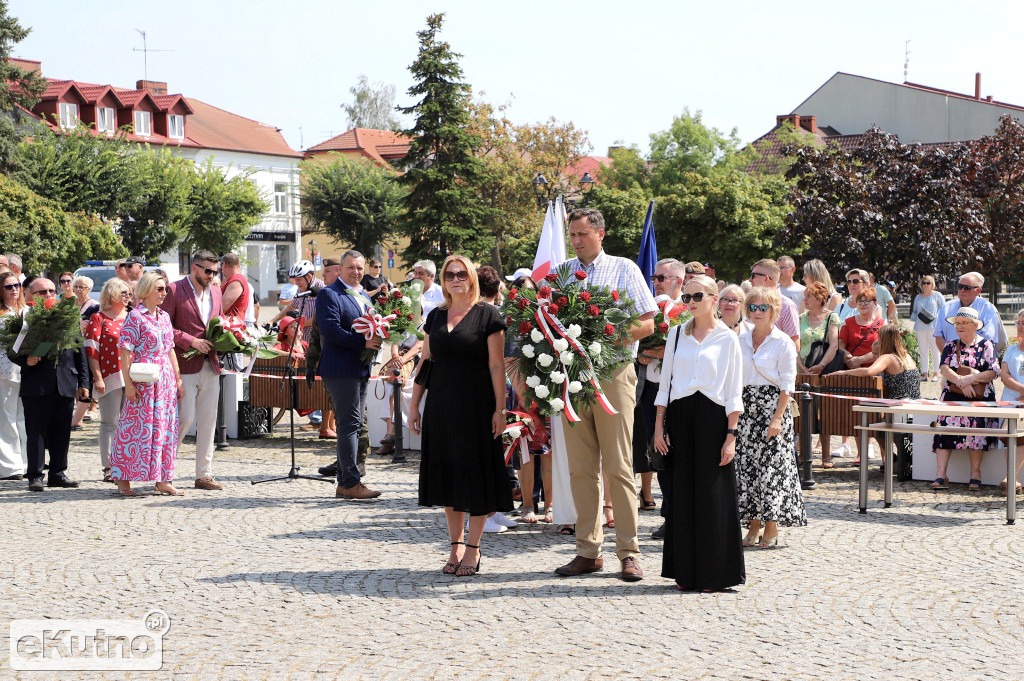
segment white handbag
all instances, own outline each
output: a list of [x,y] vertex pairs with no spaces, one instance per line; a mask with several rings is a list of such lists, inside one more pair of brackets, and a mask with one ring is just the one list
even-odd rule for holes
[[142,362],[138,362],[131,365],[129,374],[132,381],[139,383],[152,383],[158,381],[160,377],[160,365],[156,363]]

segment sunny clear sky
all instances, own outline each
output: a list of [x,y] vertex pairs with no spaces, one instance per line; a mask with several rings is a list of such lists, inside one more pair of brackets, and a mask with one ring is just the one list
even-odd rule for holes
[[521,124],[554,117],[588,131],[595,155],[620,141],[646,148],[649,134],[666,128],[686,108],[703,111],[705,122],[726,131],[735,127],[743,141],[753,140],[773,127],[776,115],[790,112],[837,71],[902,83],[905,41],[910,40],[909,81],[973,95],[975,71],[982,72],[982,95],[1024,106],[1024,86],[1019,67],[1019,34],[1024,5],[1013,0],[987,4],[948,0],[831,2],[607,2],[500,3],[457,1],[388,0],[383,2],[234,0],[143,0],[126,4],[52,0],[8,0],[9,12],[33,31],[14,51],[15,56],[41,61],[45,76],[130,87],[143,76],[142,40],[136,29],[146,31],[150,50],[148,61],[148,78],[167,82],[170,90],[281,128],[292,148],[305,149],[347,129],[342,108],[358,75],[397,86],[397,104],[412,104],[405,91],[412,83],[407,68],[417,54],[416,34],[431,11],[447,13],[443,36],[461,55],[466,81],[492,103],[512,102],[508,116]]

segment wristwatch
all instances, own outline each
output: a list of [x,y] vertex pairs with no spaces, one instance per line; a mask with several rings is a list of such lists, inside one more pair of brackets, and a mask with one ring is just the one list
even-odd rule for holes
[[504,416],[508,414],[508,410],[504,408],[503,408],[499,410],[502,415]]
[[727,429],[727,434],[730,434],[734,436],[734,438],[737,434],[737,429]]

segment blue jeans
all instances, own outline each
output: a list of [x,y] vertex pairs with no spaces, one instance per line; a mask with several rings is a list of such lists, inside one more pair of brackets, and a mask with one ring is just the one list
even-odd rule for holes
[[357,459],[358,440],[364,417],[368,380],[360,378],[323,377],[323,383],[330,393],[334,406],[337,428],[337,446],[338,486],[349,489],[360,483],[361,478],[358,470]]

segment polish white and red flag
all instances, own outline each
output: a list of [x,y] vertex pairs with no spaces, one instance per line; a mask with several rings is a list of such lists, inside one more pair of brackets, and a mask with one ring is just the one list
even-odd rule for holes
[[558,196],[555,201],[548,203],[541,235],[533,267],[532,280],[539,281],[561,263],[567,260],[565,226],[566,228],[566,215],[562,197]]

